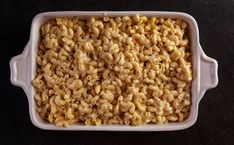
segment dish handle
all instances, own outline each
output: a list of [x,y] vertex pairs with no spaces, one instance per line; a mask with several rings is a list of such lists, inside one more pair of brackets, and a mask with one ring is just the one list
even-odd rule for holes
[[28,48],[30,45],[30,43],[28,42],[22,54],[16,56],[11,59],[10,62],[11,75],[10,78],[11,82],[13,85],[21,87],[26,91],[29,85],[28,78],[29,74],[27,73],[29,72],[28,69],[29,69],[28,64],[28,58],[29,60],[28,53],[29,49]]
[[216,60],[205,55],[205,54],[202,50],[200,57],[201,62],[200,63],[200,95],[198,96],[203,96],[206,90],[216,87],[218,83],[218,64]]

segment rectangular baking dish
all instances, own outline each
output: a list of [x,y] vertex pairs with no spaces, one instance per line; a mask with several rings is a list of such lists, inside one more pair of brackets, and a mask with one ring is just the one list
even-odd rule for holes
[[[187,128],[191,126],[196,122],[198,114],[198,109],[199,103],[202,98],[204,94],[208,89],[216,87],[218,83],[218,66],[217,61],[205,55],[199,42],[199,33],[197,24],[194,18],[188,14],[179,12],[153,11],[114,11],[116,12],[108,11],[89,12],[85,11],[66,11],[64,12],[48,12],[39,14],[35,16],[32,22],[31,29],[30,38],[27,44],[24,49],[23,53],[12,58],[10,62],[11,76],[11,82],[15,85],[21,87],[26,93],[29,105],[29,111],[31,120],[34,125],[39,128],[49,130],[91,130],[114,131],[166,131],[179,130]],[[191,49],[192,53],[193,73],[192,92],[192,105],[190,111],[189,117],[185,121],[165,124],[160,125],[150,124],[139,126],[113,125],[90,126],[86,126],[81,124],[74,124],[67,128],[59,128],[52,124],[46,122],[41,119],[36,111],[36,105],[34,99],[35,91],[33,87],[31,81],[35,78],[36,72],[36,58],[38,47],[40,40],[40,28],[47,20],[52,19],[58,16],[77,16],[81,18],[86,18],[92,16],[99,17],[108,16],[112,17],[121,16],[132,16],[137,14],[148,16],[148,17],[152,16],[168,18],[175,18],[182,19],[187,22],[189,26],[190,36]]]

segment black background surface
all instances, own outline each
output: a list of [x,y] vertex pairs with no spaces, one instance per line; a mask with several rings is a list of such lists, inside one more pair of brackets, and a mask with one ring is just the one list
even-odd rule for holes
[[[100,1],[80,0],[56,0],[52,1],[46,0],[38,1],[40,0],[0,0],[0,93],[0,145],[58,145],[62,144],[77,145],[87,144],[110,145],[144,144],[148,145],[153,144],[176,144],[180,145],[184,144],[191,145],[234,145],[234,87],[233,83],[234,77],[233,69],[234,57],[234,0],[198,0],[194,1],[182,0],[158,0],[152,1],[134,0],[130,1],[124,0]],[[61,11],[63,10],[72,10],[76,11],[83,10],[126,10],[179,11],[191,14],[197,21],[200,33],[200,42],[203,49],[207,55],[218,60],[219,66],[219,85],[214,89],[208,91],[204,96],[200,103],[198,120],[195,125],[186,130],[169,132],[91,132],[79,131],[73,132],[51,131],[47,131],[39,129],[32,125],[29,117],[28,104],[26,96],[22,89],[11,85],[9,79],[10,75],[9,62],[12,57],[22,52],[29,38],[30,28],[32,18],[38,13],[48,11]]]

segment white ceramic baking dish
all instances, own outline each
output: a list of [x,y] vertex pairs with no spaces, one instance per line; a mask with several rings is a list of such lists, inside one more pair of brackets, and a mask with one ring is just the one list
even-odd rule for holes
[[[19,55],[12,58],[10,62],[11,76],[11,83],[24,89],[28,99],[30,116],[32,123],[39,128],[49,130],[92,130],[115,131],[166,131],[179,130],[187,128],[191,126],[196,122],[198,114],[198,109],[199,103],[204,94],[208,89],[216,87],[218,83],[218,66],[217,61],[205,55],[200,45],[199,40],[199,33],[197,24],[194,18],[186,13],[176,12],[147,11],[141,12],[143,11],[120,11],[116,12],[108,11],[91,12],[79,11],[69,11],[65,12],[48,12],[39,14],[35,16],[32,22],[31,29],[30,38],[22,54]],[[192,84],[192,104],[189,117],[185,121],[181,122],[170,123],[161,125],[157,125],[153,124],[138,126],[114,125],[87,126],[80,124],[74,124],[67,128],[59,128],[42,120],[36,111],[36,105],[34,99],[35,92],[34,88],[31,83],[34,78],[36,74],[36,57],[39,43],[40,39],[40,28],[44,22],[50,19],[54,18],[58,16],[77,16],[81,18],[86,18],[90,16],[100,17],[104,16],[109,16],[113,17],[118,16],[123,16],[127,15],[132,16],[137,14],[148,16],[152,16],[168,18],[177,18],[185,20],[189,25],[191,44],[192,56],[193,70],[194,78]]]

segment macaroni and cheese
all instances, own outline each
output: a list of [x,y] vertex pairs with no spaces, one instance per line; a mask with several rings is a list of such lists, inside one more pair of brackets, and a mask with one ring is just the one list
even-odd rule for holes
[[83,123],[87,125],[116,124],[134,125],[135,126],[149,123],[160,124],[169,122],[182,121],[188,117],[191,103],[192,64],[187,23],[179,19],[174,19],[150,17],[136,15],[136,16],[111,17],[80,19],[77,17],[60,17],[47,21],[41,28],[41,39],[36,60],[37,64],[37,73],[33,82],[36,92],[35,99],[38,112],[41,118],[60,127],[67,127],[71,124],[76,123]]

